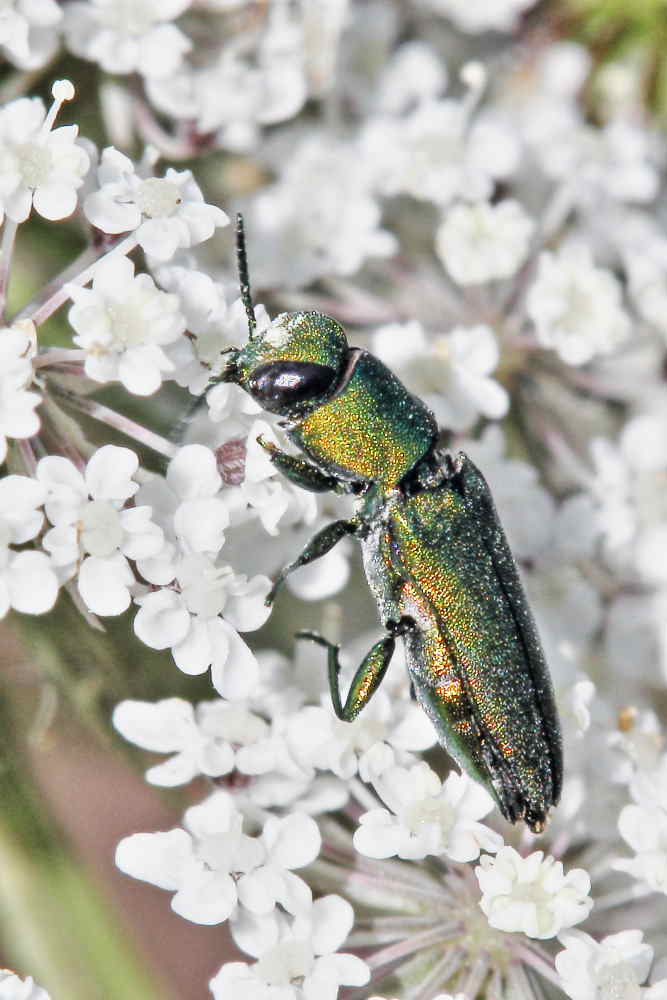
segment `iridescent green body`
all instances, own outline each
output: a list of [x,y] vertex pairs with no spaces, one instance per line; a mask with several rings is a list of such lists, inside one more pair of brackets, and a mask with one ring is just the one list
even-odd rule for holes
[[486,786],[509,821],[525,820],[534,830],[542,829],[550,807],[558,801],[562,777],[561,743],[552,686],[533,620],[487,485],[476,467],[462,453],[454,460],[436,449],[437,428],[432,414],[376,357],[348,346],[344,332],[332,319],[313,312],[279,316],[270,329],[234,354],[223,377],[248,389],[261,404],[284,417],[283,426],[306,460],[265,445],[276,465],[295,483],[312,490],[352,491],[360,497],[354,518],[336,522],[319,532],[297,559],[278,576],[270,601],[287,573],[326,553],[344,535],[353,534],[361,543],[367,580],[376,598],[385,636],[374,645],[358,670],[344,705],[339,694],[337,649],[314,632],[306,635],[329,649],[329,671],[334,707],[341,719],[353,720],[383,680],[398,635],[404,639],[414,694],[436,727],[439,741],[464,770]]

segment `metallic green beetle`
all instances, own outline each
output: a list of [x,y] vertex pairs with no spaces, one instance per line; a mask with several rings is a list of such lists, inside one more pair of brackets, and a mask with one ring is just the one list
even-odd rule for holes
[[437,450],[437,427],[433,415],[381,361],[363,349],[349,347],[343,329],[335,320],[317,312],[282,313],[261,336],[257,333],[248,279],[242,219],[238,216],[237,241],[242,296],[248,316],[250,339],[242,349],[232,349],[221,380],[237,383],[267,410],[282,415],[285,432],[306,458],[292,456],[261,440],[273,463],[289,480],[307,490],[356,493],[358,508],[352,519],[334,521],[315,535],[298,557],[280,573],[266,602],[270,604],[287,574],[327,553],[343,536],[354,535],[361,543],[366,575],[386,631],[358,667],[344,705],[339,690],[338,648],[315,632],[298,633],[326,647],[333,708],[339,718],[351,722],[368,702],[386,673],[398,635],[403,638],[413,693],[434,724],[440,742],[460,766],[490,791],[504,816],[512,823],[522,819],[537,833],[543,829],[550,807],[559,801],[562,779],[562,748],[553,690],[534,622],[487,484],[479,471],[462,452],[454,458]]

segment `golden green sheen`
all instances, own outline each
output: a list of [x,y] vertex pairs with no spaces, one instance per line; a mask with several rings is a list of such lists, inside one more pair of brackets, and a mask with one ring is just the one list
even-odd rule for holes
[[431,414],[378,359],[362,351],[349,380],[342,391],[307,415],[291,433],[292,439],[323,467],[349,478],[377,482],[387,489],[400,481],[428,450],[435,436],[436,428]]

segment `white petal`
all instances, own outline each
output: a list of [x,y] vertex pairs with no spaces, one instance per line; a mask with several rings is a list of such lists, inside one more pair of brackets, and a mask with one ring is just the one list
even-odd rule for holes
[[100,558],[93,556],[84,559],[79,572],[78,589],[89,610],[98,615],[119,615],[129,607],[131,600],[129,588],[136,581],[125,557],[119,553],[107,558]]
[[190,630],[191,616],[176,593],[170,590],[163,589],[147,595],[141,599],[141,607],[134,620],[134,630],[139,639],[153,649],[164,649],[177,645],[183,641]]
[[198,733],[192,704],[180,698],[169,698],[154,703],[146,701],[126,700],[117,705],[113,713],[112,720],[114,726],[124,738],[147,750],[164,753],[179,750],[185,747],[197,737]]
[[317,823],[309,816],[295,813],[282,819],[269,818],[265,825],[262,838],[267,848],[271,862],[287,869],[297,869],[309,864],[318,856],[321,845],[321,836]]
[[179,506],[174,516],[174,530],[190,551],[215,553],[219,552],[224,542],[224,529],[229,525],[229,511],[222,499],[203,497],[186,501]]
[[63,219],[71,215],[75,210],[77,203],[77,195],[74,186],[64,183],[53,183],[39,187],[35,190],[33,202],[36,211],[45,218],[53,221]]
[[354,922],[354,912],[351,905],[339,895],[328,895],[315,901],[312,910],[312,942],[315,953],[321,955],[335,952],[343,943],[352,929]]
[[224,697],[234,700],[246,697],[251,694],[257,683],[259,675],[259,667],[255,656],[237,632],[225,622],[218,619],[216,634],[221,637],[226,636],[227,648],[223,659],[216,640],[211,678],[216,690]]
[[178,828],[167,832],[149,833],[139,833],[122,839],[118,845],[115,858],[117,867],[122,871],[134,877],[154,884],[163,889],[176,890],[182,883],[186,868],[192,859],[192,839],[186,831]]
[[48,556],[41,552],[25,551],[17,554],[12,560],[9,571],[5,575],[5,583],[9,601],[15,610],[31,614],[41,614],[50,610],[54,605],[58,594],[59,584]]
[[138,456],[129,449],[112,445],[106,445],[99,449],[90,459],[86,468],[85,479],[90,495],[95,499],[123,501],[135,495],[140,486],[131,480],[138,467]]
[[199,774],[194,754],[190,752],[184,752],[175,755],[164,762],[148,769],[145,775],[146,781],[160,787],[175,787],[187,783]]
[[[211,664],[213,653],[213,648],[210,640],[208,623],[193,616],[189,632],[184,640],[173,646],[172,653],[177,667],[185,673],[191,675],[197,675],[206,671]],[[215,652],[216,656],[223,655],[223,649],[217,646]]]
[[218,472],[214,453],[208,448],[202,445],[195,444],[182,447],[170,463],[167,473],[167,483],[176,494],[184,500],[200,497],[210,497],[216,494],[222,485],[222,481]]
[[189,879],[186,885],[176,893],[171,904],[173,910],[181,916],[193,922],[205,925],[213,925],[224,921],[229,918],[237,903],[236,884],[228,873],[203,871],[197,879]]

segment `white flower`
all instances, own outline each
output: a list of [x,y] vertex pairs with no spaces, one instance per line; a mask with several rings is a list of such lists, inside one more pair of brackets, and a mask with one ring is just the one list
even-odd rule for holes
[[483,0],[483,2],[468,2],[468,0],[419,0],[422,4],[438,14],[450,18],[457,28],[465,32],[478,33],[491,30],[509,32],[516,27],[519,17],[537,1],[535,0]]
[[47,496],[45,487],[33,478],[17,475],[6,475],[0,479],[0,529],[3,543],[22,544],[36,537],[45,521],[41,508]]
[[15,65],[22,69],[35,69],[41,67],[52,57],[58,46],[58,27],[63,15],[62,11],[56,0],[8,0],[0,10],[0,44],[6,57]]
[[[248,320],[240,297],[229,304],[222,285],[203,272],[177,265],[164,265],[154,270],[160,287],[178,295],[189,335],[168,346],[166,353],[176,368],[171,377],[180,385],[188,388],[192,394],[198,396],[205,392],[214,377],[220,373],[226,361],[225,348],[244,344],[248,334]],[[224,422],[225,439],[246,434],[248,421],[237,427],[232,418],[233,405],[237,403],[242,412],[255,414],[261,409],[247,393],[231,383],[218,382],[206,394],[211,422]],[[263,305],[254,304],[258,337],[269,324],[269,318]],[[196,434],[196,439],[205,443],[201,437]]]
[[[240,488],[242,501],[256,512],[266,532],[275,537],[281,528],[295,520],[312,525],[317,515],[317,502],[314,495],[291,484],[279,473],[258,441],[259,437],[279,447],[283,444],[277,437],[276,428],[261,420],[255,420],[248,431],[245,450],[244,478]],[[323,557],[324,566],[314,568],[309,575],[316,580],[316,588],[324,597],[336,592],[344,583],[349,571],[347,565],[338,576],[338,586],[335,586],[330,570],[345,558],[338,546],[335,552]],[[300,585],[296,582],[297,592]]]
[[360,818],[360,825],[354,836],[354,846],[361,854],[376,858],[399,857],[411,860],[421,859],[429,855],[445,855],[455,861],[464,862],[475,860],[482,849],[493,852],[502,847],[503,837],[478,822],[494,808],[493,800],[485,790],[466,776],[452,772],[443,783],[424,761],[409,768],[393,766],[386,768],[373,781],[376,790],[391,811],[381,808],[364,813]]
[[492,419],[500,419],[507,411],[509,400],[506,390],[490,377],[499,362],[499,350],[493,330],[485,325],[470,327],[457,327],[446,334],[440,334],[429,340],[420,324],[416,320],[403,324],[390,324],[377,330],[373,339],[373,350],[390,367],[402,376],[411,390],[417,393],[434,412],[439,424],[452,430],[462,430],[472,425],[480,414]]
[[665,520],[667,516],[667,461],[664,449],[664,437],[667,426],[666,413],[642,413],[629,419],[623,427],[617,443],[601,438],[593,438],[590,448],[594,469],[590,490],[596,507],[595,517],[604,541],[607,558],[616,569],[629,571],[652,585],[663,585],[667,580]]
[[180,553],[187,556],[199,554],[217,555],[224,543],[224,531],[229,523],[229,511],[220,490],[222,484],[214,453],[204,445],[194,444],[181,447],[169,464],[165,478],[155,476],[142,486],[138,499],[151,505],[172,547],[161,553],[155,564],[146,562],[141,565],[142,572],[149,581],[157,584],[170,582],[175,574],[175,558],[174,545],[178,546]]
[[10,608],[29,614],[42,614],[50,610],[54,606],[58,592],[58,580],[48,557],[43,553],[30,551],[14,552],[4,546],[0,546],[0,617],[4,617]]
[[202,804],[186,811],[185,820],[191,832],[178,828],[166,832],[137,834],[121,839],[116,851],[116,865],[126,873],[175,893],[171,903],[172,909],[186,919],[203,924],[215,924],[227,920],[237,905],[238,897],[235,878],[257,866],[263,858],[263,851],[258,841],[242,833],[243,820],[227,793],[218,791]]
[[420,41],[410,41],[404,43],[397,48],[388,62],[378,85],[377,106],[381,112],[391,114],[401,113],[420,100],[433,99],[444,89],[447,81],[447,72],[441,57],[430,44]]
[[194,675],[202,673],[211,667],[211,679],[217,691],[225,697],[236,699],[249,696],[257,679],[258,669],[255,657],[236,629],[251,630],[260,627],[271,612],[264,602],[270,587],[270,579],[260,575],[249,581],[243,576],[236,575],[229,565],[218,566],[206,555],[182,557],[176,564],[175,589],[164,588],[136,599],[141,608],[135,618],[134,627],[136,635],[151,648],[162,649],[171,647],[175,663],[183,672]]
[[103,150],[98,171],[99,189],[89,194],[84,201],[84,212],[93,225],[105,232],[112,234],[135,231],[138,243],[156,262],[167,261],[180,249],[187,249],[210,238],[217,227],[227,225],[230,220],[221,209],[204,203],[203,196],[190,171],[177,171],[169,167],[164,177],[142,177],[136,173],[133,161],[112,147]]
[[40,531],[44,520],[41,508],[46,495],[44,487],[32,478],[15,475],[9,475],[0,479],[0,617],[4,617],[11,608],[28,614],[41,614],[51,609],[55,603],[58,592],[58,580],[50,560],[44,553],[33,551],[14,551],[10,544],[22,544],[34,538]]
[[290,926],[272,919],[264,933],[271,943],[263,948],[254,947],[263,937],[251,928],[244,930],[241,942],[238,928],[233,928],[235,938],[244,950],[260,956],[254,965],[237,962],[225,964],[209,984],[215,1000],[240,1000],[244,998],[265,998],[271,1000],[335,1000],[340,986],[364,986],[370,978],[370,971],[365,962],[355,956],[337,951],[351,930],[354,918],[352,907],[339,896],[329,895],[315,901],[308,915],[299,916]]
[[480,114],[471,125],[469,104],[465,100],[421,101],[416,108],[402,118],[386,118],[370,119],[363,136],[363,154],[374,167],[379,188],[386,195],[409,194],[416,198],[445,205],[457,197],[473,200],[487,199],[492,192],[494,181],[508,177],[517,166],[519,155],[516,139],[506,127],[488,113]]
[[222,699],[200,703],[195,710],[191,704],[179,698],[169,698],[155,703],[126,700],[117,705],[113,715],[113,724],[125,738],[148,750],[160,753],[176,753],[168,760],[146,771],[146,780],[153,784],[170,787],[186,783],[199,774],[215,777],[229,773],[236,768],[241,772],[257,773],[271,768],[274,754],[266,752],[270,743],[268,723],[238,702],[228,703]]
[[[555,956],[555,964],[563,989],[572,1000],[597,1000],[608,997],[620,997],[637,1000],[646,995],[647,999],[652,991],[639,988],[646,979],[653,959],[653,948],[643,941],[643,933],[639,930],[627,930],[607,936],[599,942],[578,929],[560,932],[558,938],[565,948]],[[665,987],[667,982],[663,981],[655,986]]]
[[68,459],[58,456],[48,456],[38,461],[36,477],[46,490],[46,513],[53,527],[44,536],[44,545],[65,580],[78,571],[78,589],[88,608],[96,614],[113,615],[122,613],[130,604],[130,590],[136,582],[128,561],[157,554],[163,546],[163,532],[151,519],[151,507],[137,506],[124,509],[124,504],[139,488],[132,478],[138,467],[138,457],[128,449],[107,445],[98,450],[90,459],[83,474]]
[[0,329],[0,462],[5,461],[7,450],[7,438],[22,439],[31,437],[38,432],[40,425],[39,418],[34,409],[41,403],[41,395],[28,389],[33,379],[32,357],[35,349],[35,330],[33,325],[28,323]]
[[626,805],[619,815],[618,828],[622,837],[635,854],[634,858],[614,860],[613,867],[626,872],[655,891],[667,894],[667,811],[656,804],[650,803],[646,805]]
[[523,262],[527,254],[534,224],[517,201],[505,200],[493,205],[483,201],[472,204],[458,204],[449,210],[436,235],[436,249],[444,264],[454,280],[461,285],[476,284],[511,277]]
[[54,103],[48,115],[40,98],[21,98],[8,104],[0,110],[0,204],[9,219],[17,223],[27,220],[33,205],[36,211],[46,219],[57,220],[71,215],[77,205],[77,192],[89,167],[89,158],[82,146],[77,143],[78,129],[76,125],[52,128],[61,104],[74,96],[74,89],[68,81],[58,81],[53,87]]
[[589,248],[582,245],[569,245],[557,253],[545,252],[540,256],[537,276],[528,293],[526,304],[527,312],[535,324],[538,341],[545,347],[554,349],[567,364],[583,365],[597,355],[611,353],[630,333],[629,319],[622,307],[620,286],[610,271],[594,266]]
[[296,913],[310,906],[311,895],[308,885],[290,870],[310,863],[319,853],[320,836],[315,822],[309,817],[293,814],[281,820],[272,817],[268,819],[261,838],[250,838],[242,832],[243,820],[230,795],[223,791],[217,791],[201,804],[187,809],[184,822],[189,831],[176,829],[163,833],[136,834],[120,841],[116,853],[116,864],[123,872],[175,892],[171,905],[175,912],[196,923],[215,924],[227,919],[239,904],[258,914],[271,913],[277,901],[289,912]]
[[507,846],[500,849],[495,858],[484,855],[475,871],[482,894],[480,905],[492,927],[508,932],[521,931],[529,937],[543,939],[553,937],[561,931],[585,919],[594,905],[590,895],[590,878],[583,869],[572,869],[565,875],[562,863],[549,856],[545,858],[542,851],[536,851],[524,858],[511,847]]
[[291,914],[307,913],[311,905],[312,895],[307,883],[292,872],[313,862],[320,852],[321,838],[316,822],[311,817],[294,812],[283,818],[270,817],[266,820],[260,840],[264,850],[263,862],[244,876],[238,884],[239,902],[254,914],[271,914],[277,902]]
[[300,287],[328,274],[353,275],[367,257],[387,257],[396,250],[395,238],[381,227],[381,210],[371,191],[371,171],[365,165],[358,149],[330,141],[325,144],[312,140],[304,143],[292,151],[280,181],[261,191],[254,200],[249,227],[256,235],[253,253],[253,273],[260,284]]
[[[375,693],[372,700],[352,723],[339,720],[332,711],[329,693],[322,696],[323,706],[310,705],[303,708],[290,718],[287,729],[288,742],[294,759],[304,768],[317,768],[332,772],[346,781],[355,775],[366,753],[375,745],[384,740],[399,751],[419,752],[433,745],[435,733],[418,706],[407,697],[391,696],[386,688]],[[325,670],[322,664],[321,678],[325,678]]]
[[173,366],[162,348],[178,339],[185,329],[185,321],[179,310],[179,298],[157,289],[152,278],[146,274],[134,275],[134,265],[127,257],[112,254],[98,265],[91,289],[70,286],[69,294],[74,303],[68,315],[69,321],[77,333],[72,340],[86,350],[85,372],[94,380],[102,382],[119,379],[129,391],[138,395],[150,395],[160,387],[164,373],[173,371]]
[[71,51],[83,58],[95,61],[107,72],[118,74],[137,72],[147,77],[166,78],[175,72],[192,43],[172,22],[190,6],[190,0],[134,0],[129,4],[111,0],[90,0],[90,2],[76,2],[66,5],[64,26],[66,42]]
[[248,696],[257,680],[257,664],[254,656],[237,632],[259,628],[271,612],[263,603],[271,584],[267,576],[256,576],[249,580],[226,564],[215,561],[224,542],[224,530],[229,522],[229,510],[219,491],[221,483],[213,451],[199,444],[183,446],[169,465],[166,478],[156,477],[145,484],[138,494],[138,499],[149,503],[167,539],[164,548],[138,563],[142,577],[161,588],[136,599],[140,607],[134,623],[135,632],[143,642],[155,649],[171,648],[177,666],[186,673],[199,674],[211,667],[213,684],[223,696],[235,698]]
[[217,143],[224,148],[245,151],[252,148],[259,138],[259,125],[276,123],[297,115],[307,98],[307,81],[304,63],[302,28],[287,4],[270,5],[254,45],[229,44],[217,49],[213,60],[196,67],[184,66],[177,72],[147,80],[147,91],[154,106],[171,117],[195,123],[197,131],[204,135],[215,133]]
[[0,1000],[50,1000],[49,994],[42,988],[36,985],[30,976],[22,979],[10,970],[6,969],[0,969]]

